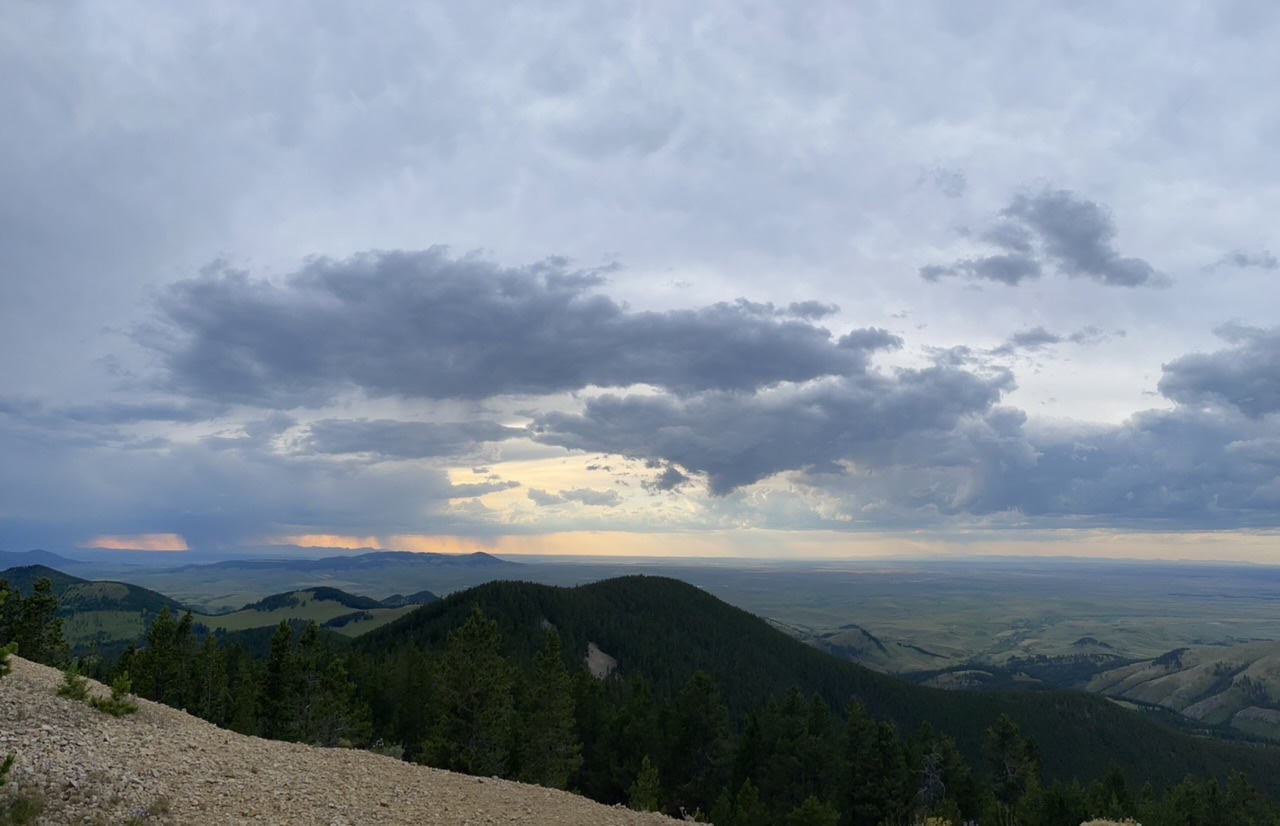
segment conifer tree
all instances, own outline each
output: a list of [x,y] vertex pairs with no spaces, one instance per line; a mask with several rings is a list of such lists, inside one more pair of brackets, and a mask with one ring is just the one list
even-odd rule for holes
[[63,636],[63,620],[57,616],[58,602],[52,591],[51,579],[42,577],[35,582],[32,594],[18,601],[13,638],[24,659],[47,665],[60,666],[67,660],[68,647]]
[[638,775],[628,791],[628,805],[633,809],[639,811],[657,811],[659,807],[660,781],[658,769],[652,765],[650,758],[646,755],[643,759]]
[[486,618],[477,604],[463,626],[450,634],[438,671],[438,712],[433,734],[421,751],[424,761],[438,767],[481,776],[506,776],[509,769],[514,718],[513,679],[511,666],[501,652],[501,642],[496,623]]
[[768,812],[761,799],[757,788],[749,778],[744,780],[735,798],[734,805],[734,826],[768,826],[769,822]]
[[229,722],[227,711],[229,686],[225,658],[215,638],[212,634],[207,637],[195,663],[194,695],[193,710],[201,718],[220,726],[224,726]]
[[837,826],[840,816],[838,811],[832,806],[822,803],[814,796],[810,796],[802,804],[791,811],[786,818],[786,826]]
[[[0,678],[8,675],[11,670],[11,665],[9,661],[9,657],[17,652],[18,646],[17,641],[11,641],[3,645],[0,645]],[[0,580],[0,613],[4,612],[5,607],[8,603],[10,594],[7,581]]]
[[570,676],[562,658],[559,633],[553,628],[547,631],[544,647],[535,657],[532,677],[525,700],[523,732],[520,751],[520,781],[563,789],[582,763],[581,746],[574,732],[574,701]]
[[713,681],[705,672],[698,671],[690,679],[674,703],[669,722],[670,737],[664,769],[669,780],[664,786],[672,791],[671,807],[676,810],[694,811],[710,809],[720,790],[728,780],[731,758],[727,710]]
[[[10,642],[0,647],[0,678],[7,676],[11,670],[11,665],[8,658],[17,651],[17,642]],[[4,786],[7,781],[7,776],[13,764],[15,758],[15,754],[9,754],[0,760],[0,786]],[[7,581],[0,580],[0,611],[4,608],[9,596]]]
[[295,701],[298,693],[296,663],[292,651],[292,631],[287,621],[283,619],[272,636],[269,656],[259,697],[259,705],[262,735],[270,739],[291,740],[297,737],[297,723],[295,711]]

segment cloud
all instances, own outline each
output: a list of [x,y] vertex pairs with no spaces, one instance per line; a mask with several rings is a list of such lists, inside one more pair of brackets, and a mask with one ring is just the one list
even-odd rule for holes
[[1048,331],[1043,327],[1037,327],[1015,333],[1002,345],[992,350],[992,354],[1001,355],[1006,355],[1022,350],[1039,351],[1048,345],[1062,343],[1062,337]]
[[181,535],[173,533],[164,533],[160,534],[144,534],[129,536],[98,536],[84,543],[81,547],[116,550],[132,550],[166,552],[180,552],[190,550],[186,541]]
[[926,265],[919,270],[922,279],[935,282],[948,275],[1001,282],[1013,286],[1042,276],[1047,264],[1071,278],[1088,278],[1109,286],[1163,285],[1166,281],[1146,260],[1121,256],[1113,244],[1118,231],[1108,210],[1096,202],[1083,199],[1066,190],[1045,189],[1035,194],[1018,194],[1000,214],[998,221],[978,234],[979,240],[1000,249],[1001,253],[957,260],[949,265]]
[[1125,337],[1125,330],[1117,330],[1112,333],[1108,333],[1093,325],[1089,325],[1065,336],[1053,333],[1040,326],[1015,333],[1003,344],[989,351],[990,355],[1011,355],[1020,351],[1038,352],[1049,346],[1066,342],[1084,345],[1093,345],[1113,337]]
[[1163,366],[1164,374],[1158,385],[1159,391],[1169,399],[1188,405],[1230,406],[1255,419],[1280,411],[1280,327],[1265,329],[1232,325],[1218,329],[1219,335],[1236,346],[1211,353],[1196,353],[1185,355]]
[[[918,370],[902,370],[891,376],[877,373],[800,387],[788,387],[746,395],[712,391],[687,398],[611,394],[588,400],[581,413],[548,412],[537,416],[531,428],[537,441],[577,450],[612,453],[671,466],[676,473],[704,475],[712,494],[722,495],[782,472],[829,464],[839,458],[878,465],[888,461],[901,444],[929,431],[953,429],[963,417],[984,413],[1012,384],[1011,374],[1000,370],[984,377],[960,369],[939,366]],[[661,490],[683,481],[665,470],[656,484]]]
[[375,252],[343,260],[317,259],[279,284],[252,280],[246,273],[225,269],[172,285],[163,292],[155,321],[137,330],[137,339],[161,358],[164,387],[202,400],[282,407],[320,405],[355,387],[373,397],[480,399],[509,394],[547,394],[586,388],[648,384],[681,394],[707,390],[752,391],[775,384],[862,373],[873,350],[895,345],[889,335],[846,336],[837,347],[829,331],[808,320],[835,311],[815,302],[794,303],[785,310],[743,300],[686,310],[636,312],[595,291],[605,284],[606,270],[575,270],[558,257],[520,268],[506,268],[472,257],[451,258],[442,247],[419,252]]
[[1273,270],[1280,269],[1280,259],[1269,250],[1252,251],[1236,250],[1223,256],[1215,265],[1214,269],[1226,266],[1233,266],[1239,268],[1257,268],[1267,270]]
[[586,488],[562,490],[558,495],[538,489],[530,488],[527,492],[527,497],[537,505],[543,507],[565,504],[569,502],[576,502],[586,506],[595,507],[613,507],[621,503],[621,498],[617,492],[612,490],[602,491]]
[[418,459],[430,457],[458,456],[473,450],[481,443],[506,440],[526,435],[525,429],[505,426],[489,421],[455,422],[443,423],[387,420],[349,419],[324,419],[311,424],[304,445],[309,451],[319,454],[373,454],[382,458],[399,459]]

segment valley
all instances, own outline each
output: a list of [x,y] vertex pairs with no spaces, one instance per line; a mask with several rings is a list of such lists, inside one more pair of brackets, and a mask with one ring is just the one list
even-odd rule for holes
[[[1261,566],[1005,559],[790,562],[526,557],[517,562],[482,554],[463,557],[373,553],[324,559],[248,560],[161,568],[84,563],[67,567],[78,575],[127,577],[129,591],[121,583],[79,583],[68,592],[66,633],[73,643],[138,638],[147,612],[190,606],[208,629],[227,633],[274,626],[281,620],[314,621],[344,636],[354,638],[413,612],[415,605],[383,605],[380,600],[423,589],[440,596],[498,579],[570,586],[636,573],[675,577],[763,618],[784,633],[848,661],[937,687],[974,689],[1055,687],[1087,690],[1142,708],[1160,705],[1216,730],[1280,741],[1280,569]],[[115,611],[102,602],[109,592],[124,601]],[[17,586],[29,591],[30,575]]]

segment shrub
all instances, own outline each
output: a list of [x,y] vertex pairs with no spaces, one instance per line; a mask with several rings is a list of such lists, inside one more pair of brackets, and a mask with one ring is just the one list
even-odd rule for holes
[[80,673],[77,664],[73,663],[63,671],[63,685],[58,688],[57,692],[59,696],[82,702],[87,700],[89,696],[87,679]]
[[91,698],[89,702],[95,708],[118,718],[138,711],[138,706],[127,699],[132,687],[127,670],[118,675],[112,682],[111,698]]

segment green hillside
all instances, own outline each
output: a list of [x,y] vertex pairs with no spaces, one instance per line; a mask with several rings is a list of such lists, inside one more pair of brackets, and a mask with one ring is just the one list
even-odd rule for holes
[[232,613],[216,615],[197,615],[196,620],[213,631],[233,632],[261,628],[273,628],[283,620],[293,623],[312,621],[348,637],[358,636],[412,612],[418,606],[408,605],[391,608],[372,598],[354,595],[328,586],[271,595]]
[[590,641],[617,660],[619,676],[644,675],[658,698],[673,698],[698,669],[707,672],[718,687],[734,722],[740,727],[751,713],[794,686],[806,695],[817,693],[834,709],[843,709],[851,697],[859,699],[872,715],[891,722],[904,732],[914,731],[925,721],[953,737],[970,762],[980,763],[983,732],[1004,712],[1039,743],[1047,778],[1095,780],[1114,762],[1136,783],[1150,781],[1160,787],[1176,784],[1188,775],[1224,777],[1233,770],[1243,771],[1271,794],[1280,796],[1280,750],[1187,736],[1099,696],[1064,691],[967,693],[917,686],[838,659],[789,637],[755,616],[727,604],[684,582],[660,577],[631,576],[570,588],[498,581],[452,595],[358,639],[357,650],[369,656],[388,655],[412,642],[419,650],[437,650],[477,605],[498,624],[507,655],[527,664],[542,645],[544,622],[557,627],[567,656],[577,668]]

